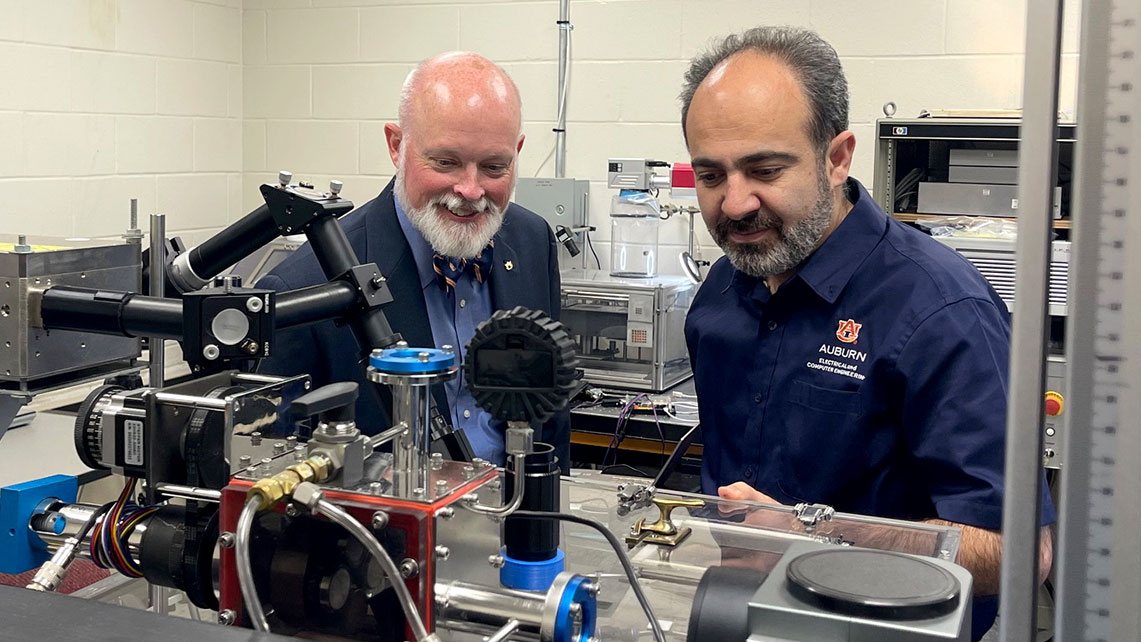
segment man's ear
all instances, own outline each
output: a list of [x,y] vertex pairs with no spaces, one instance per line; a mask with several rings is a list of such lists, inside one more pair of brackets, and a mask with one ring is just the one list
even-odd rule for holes
[[849,176],[854,151],[855,139],[853,132],[845,130],[832,139],[827,150],[827,168],[830,184],[833,188],[842,185]]
[[401,127],[395,123],[387,123],[384,127],[386,142],[389,154],[394,166],[399,170],[399,165],[400,147],[403,142],[404,133]]
[[519,153],[521,150],[523,146],[525,138],[525,135],[521,133],[518,140],[516,152]]

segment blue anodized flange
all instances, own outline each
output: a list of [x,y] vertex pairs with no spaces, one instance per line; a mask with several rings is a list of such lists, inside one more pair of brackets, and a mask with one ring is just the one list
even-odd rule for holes
[[[553,642],[586,642],[595,636],[597,621],[597,590],[590,578],[576,574],[564,573],[559,576],[552,585],[551,591],[548,595],[547,604],[551,605],[551,600],[557,600],[553,622],[545,619],[543,628],[550,632]],[[573,607],[576,603],[579,607],[576,611]]]

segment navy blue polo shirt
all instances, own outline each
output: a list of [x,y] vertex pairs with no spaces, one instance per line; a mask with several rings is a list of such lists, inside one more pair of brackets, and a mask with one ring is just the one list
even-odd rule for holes
[[[686,338],[695,375],[704,444],[702,487],[713,495],[718,487],[741,480],[782,503],[820,502],[845,512],[913,520],[937,518],[989,529],[1001,528],[1006,408],[1010,335],[1009,316],[1003,301],[965,258],[933,239],[885,215],[858,181],[850,178],[849,193],[854,206],[845,219],[798,271],[771,295],[764,281],[740,273],[724,257],[716,263],[696,295],[686,321]],[[1055,521],[1054,510],[1047,495],[1043,507],[1043,524]]]

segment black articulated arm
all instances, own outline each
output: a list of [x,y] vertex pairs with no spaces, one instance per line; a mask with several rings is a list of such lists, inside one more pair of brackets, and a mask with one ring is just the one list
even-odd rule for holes
[[[353,210],[353,203],[339,196],[340,182],[334,181],[326,193],[306,183],[290,184],[291,175],[283,171],[278,184],[264,184],[259,188],[265,203],[197,247],[176,256],[169,266],[168,278],[175,287],[171,295],[185,295],[184,300],[151,297],[129,292],[116,292],[66,286],[47,288],[41,297],[41,316],[43,328],[129,336],[150,336],[181,341],[193,371],[202,372],[225,365],[230,359],[259,359],[271,356],[274,331],[329,320],[346,321],[359,347],[361,368],[373,349],[394,347],[402,338],[389,324],[381,307],[393,301],[386,279],[375,264],[361,264],[337,218]],[[277,294],[216,283],[216,288],[205,288],[218,274],[278,236],[304,232],[329,283]],[[471,459],[470,447],[453,432],[446,419],[433,408],[433,430],[445,441],[453,458]]]
[[[179,295],[197,291],[213,282],[215,276],[280,235],[305,232],[330,283],[276,295],[274,329],[284,329],[331,319],[345,319],[350,325],[364,355],[373,349],[393,346],[401,337],[393,332],[379,307],[393,300],[376,265],[361,265],[336,219],[354,209],[352,202],[339,197],[337,191],[321,192],[306,184],[290,185],[285,174],[282,184],[261,186],[265,203],[200,245],[176,256],[170,266],[170,279]],[[183,302],[176,299],[158,298],[135,293],[65,286],[45,289],[41,301],[42,327],[128,336],[151,336],[184,341],[188,332],[202,332],[202,328],[185,327]],[[255,356],[267,356],[262,349]]]
[[317,415],[320,421],[326,423],[353,422],[355,418],[355,405],[359,392],[358,383],[349,381],[329,384],[312,391],[294,400],[290,406],[290,412],[296,418],[306,418]]

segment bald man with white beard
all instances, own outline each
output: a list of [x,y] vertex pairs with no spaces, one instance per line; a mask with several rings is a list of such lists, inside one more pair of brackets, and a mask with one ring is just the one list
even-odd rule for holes
[[[395,300],[383,309],[393,329],[414,347],[465,346],[477,327],[495,311],[520,306],[543,311],[557,320],[560,311],[559,278],[555,240],[547,223],[540,216],[509,202],[516,178],[518,154],[523,145],[521,105],[518,89],[504,71],[481,55],[450,51],[422,62],[406,79],[400,97],[399,122],[385,124],[385,143],[397,173],[380,195],[340,220],[361,262],[378,264]],[[315,386],[352,379],[364,387],[377,385],[364,380],[360,352],[349,329],[326,322],[280,334],[274,357],[263,362],[260,372],[311,375]],[[476,404],[460,377],[432,389],[438,407],[455,427],[462,428],[476,455],[500,465],[505,462],[502,429]],[[260,281],[259,286],[284,291],[321,283],[325,278],[312,252],[306,245]],[[357,406],[357,424],[367,434],[376,434],[391,425],[391,395],[361,394]],[[569,416],[564,412],[537,429],[535,440],[553,444],[564,472],[569,467]]]

